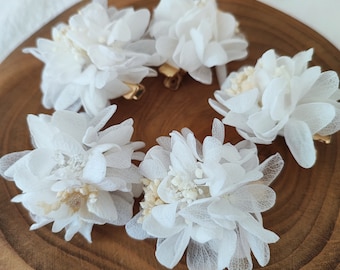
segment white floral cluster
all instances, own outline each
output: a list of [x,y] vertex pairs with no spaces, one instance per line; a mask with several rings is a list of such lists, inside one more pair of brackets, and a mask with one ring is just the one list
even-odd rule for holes
[[16,186],[22,190],[22,194],[15,196],[11,201],[23,204],[35,222],[30,229],[37,229],[53,221],[52,232],[58,232],[65,228],[65,240],[69,241],[78,231],[91,243],[91,233],[93,225],[107,223],[117,225],[125,225],[132,217],[133,198],[140,195],[142,190],[138,168],[131,163],[131,159],[142,160],[144,153],[134,151],[145,146],[143,142],[130,142],[133,131],[132,118],[117,125],[101,130],[116,110],[116,106],[112,105],[103,110],[96,118],[90,118],[85,114],[67,111],[56,111],[52,116],[43,114],[38,116],[28,115],[27,119],[35,150],[29,151],[17,152],[3,156],[0,160],[1,174],[6,178],[15,182]]
[[[136,10],[132,8],[118,9],[108,6],[107,0],[94,0],[69,19],[68,24],[60,24],[52,30],[52,39],[38,39],[36,48],[25,49],[45,63],[42,75],[43,106],[57,110],[51,115],[29,115],[27,119],[34,149],[5,155],[0,160],[0,172],[3,177],[14,182],[22,192],[11,200],[22,203],[29,212],[34,222],[30,229],[37,229],[52,222],[52,232],[65,231],[65,240],[69,241],[78,232],[90,242],[93,224],[125,225],[128,234],[135,239],[157,238],[156,258],[163,266],[174,268],[186,252],[186,261],[189,269],[214,269],[245,270],[252,269],[252,253],[262,267],[270,260],[269,244],[278,241],[279,236],[264,227],[261,213],[271,208],[276,201],[276,194],[269,186],[282,170],[283,160],[278,153],[260,163],[255,143],[271,144],[279,134],[283,136],[294,157],[302,167],[311,168],[315,162],[316,156],[313,139],[316,135],[327,136],[340,130],[339,77],[334,71],[321,72],[321,67],[307,67],[314,50],[303,51],[293,57],[277,56],[273,50],[267,51],[254,66],[248,66],[227,76],[225,67],[228,62],[246,57],[247,42],[238,29],[238,24],[233,15],[219,10],[215,0],[161,0],[152,15],[147,9]],[[108,122],[117,109],[117,105],[109,105],[111,99],[124,95],[130,91],[129,85],[141,82],[145,77],[158,75],[149,67],[165,64],[189,73],[192,78],[206,84],[212,83],[212,67],[216,67],[216,72],[221,88],[209,102],[216,111],[224,116],[223,121],[213,120],[212,136],[207,136],[201,144],[190,129],[184,128],[181,132],[173,131],[170,136],[157,138],[158,143],[145,154],[139,151],[145,143],[131,141],[133,130],[133,120],[129,119],[119,124],[107,127]],[[244,140],[234,145],[225,142],[225,124],[235,127]],[[134,198],[144,191],[144,198],[140,204],[140,212],[133,217]],[[139,168],[131,161],[141,161]]]
[[216,101],[211,99],[210,104],[218,112],[224,116],[223,123],[235,127],[241,136],[256,143],[268,144],[272,143],[278,135],[283,136],[289,149],[299,165],[305,168],[309,168],[313,166],[316,160],[316,152],[314,146],[313,135],[317,134],[323,136],[330,135],[340,130],[340,103],[339,78],[335,71],[321,72],[321,68],[317,66],[308,67],[308,62],[312,60],[313,49],[296,54],[293,58],[285,56],[277,56],[273,50],[266,51],[254,66],[247,66],[237,72],[233,72],[228,76],[223,84],[222,89],[215,92]]
[[160,65],[160,59],[155,50],[155,40],[145,37],[151,16],[149,10],[141,9],[136,11],[132,8],[117,10],[116,8],[107,6],[107,1],[95,0],[83,8],[76,14],[70,17],[68,24],[62,23],[52,29],[52,40],[41,38],[37,40],[37,48],[25,49],[25,52],[30,52],[45,64],[42,74],[41,88],[43,93],[43,105],[47,108],[53,108],[57,110],[69,110],[78,111],[82,106],[88,114],[94,115],[108,105],[110,99],[117,98],[129,92],[128,84],[140,83],[146,76],[157,76],[156,72],[148,67]]
[[265,211],[273,206],[276,198],[275,192],[268,186],[276,177],[282,169],[283,161],[278,153],[259,164],[256,146],[249,141],[243,141],[235,145],[224,143],[224,127],[223,123],[215,119],[213,123],[212,136],[207,136],[202,144],[198,142],[191,131],[184,128],[181,133],[175,131],[171,133],[169,137],[162,137],[158,139],[159,145],[155,146],[149,150],[140,165],[140,171],[144,178],[145,193],[144,200],[141,204],[141,211],[126,226],[126,230],[131,237],[138,239],[157,238],[156,258],[161,264],[172,269],[179,261],[187,249],[187,264],[190,269],[223,269],[227,267],[231,270],[252,268],[251,250],[262,267],[267,264],[270,257],[268,244],[276,242],[279,238],[276,234],[264,228],[262,222],[261,212]]
[[238,23],[232,14],[218,10],[216,0],[161,0],[154,12],[150,28],[150,35],[155,38],[157,51],[166,61],[170,65],[187,71],[191,77],[200,82],[206,84],[211,84],[212,80],[212,74],[211,67],[216,67],[218,77],[220,81],[225,78],[226,72],[226,68],[225,64],[232,61],[242,59],[247,56],[247,48],[248,44],[245,38],[238,30]]
[[[107,0],[94,0],[70,18],[68,24],[62,23],[52,29],[52,40],[43,38],[37,39],[37,48],[28,48],[23,51],[31,53],[45,64],[43,69],[41,88],[43,95],[42,103],[48,109],[77,111],[83,107],[88,114],[94,115],[108,105],[110,100],[127,94],[130,90],[129,85],[140,83],[145,77],[157,76],[157,72],[149,67],[162,65],[166,60],[174,66],[188,71],[191,76],[197,80],[206,83],[211,83],[212,77],[210,67],[218,66],[220,77],[225,77],[226,69],[226,63],[243,58],[247,55],[247,43],[244,37],[237,32],[237,22],[231,14],[218,10],[215,0],[203,1],[185,0],[187,1],[161,0],[152,17],[148,9],[142,9],[135,11],[132,7],[119,10],[113,7],[108,7]],[[169,8],[177,12],[168,12]]]

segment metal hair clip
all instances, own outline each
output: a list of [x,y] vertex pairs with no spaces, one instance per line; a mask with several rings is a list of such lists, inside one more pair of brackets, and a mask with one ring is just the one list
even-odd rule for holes
[[316,135],[313,135],[313,139],[320,142],[327,144],[330,144],[331,142],[331,135],[327,135],[323,136],[318,134],[314,134]]
[[164,86],[168,88],[173,90],[177,90],[179,87],[182,81],[184,76],[186,73],[187,72],[181,69],[177,68],[176,68],[166,63],[159,67],[159,72],[165,76],[166,77],[164,80]]
[[145,87],[141,84],[135,84],[125,83],[130,89],[130,90],[127,94],[123,95],[124,98],[128,100],[139,100],[144,93],[145,91]]

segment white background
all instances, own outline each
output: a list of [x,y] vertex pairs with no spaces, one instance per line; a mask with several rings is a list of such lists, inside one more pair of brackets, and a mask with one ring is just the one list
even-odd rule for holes
[[[51,19],[73,4],[82,0],[0,0],[0,64],[7,56],[13,50],[22,42]],[[276,8],[290,15],[304,23],[324,36],[340,50],[340,0],[258,0]],[[248,1],[246,0],[238,0],[241,1]]]

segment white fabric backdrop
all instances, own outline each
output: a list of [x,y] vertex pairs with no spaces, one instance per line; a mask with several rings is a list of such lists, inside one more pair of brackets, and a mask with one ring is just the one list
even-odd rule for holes
[[[47,22],[67,8],[82,0],[0,0],[0,63],[23,41]],[[340,17],[338,13],[340,9],[340,0],[258,0],[279,9],[298,19],[320,33],[330,41],[340,50]],[[239,0],[243,2],[248,0]]]

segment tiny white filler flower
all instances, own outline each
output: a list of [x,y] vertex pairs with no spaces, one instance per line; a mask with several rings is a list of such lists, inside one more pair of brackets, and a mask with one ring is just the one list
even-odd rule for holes
[[317,134],[323,136],[330,135],[340,130],[340,96],[338,75],[333,71],[322,72],[319,66],[308,67],[308,62],[312,59],[313,49],[297,53],[293,58],[285,56],[277,56],[273,50],[266,51],[254,66],[249,66],[242,69],[238,72],[234,72],[229,75],[222,86],[222,89],[215,92],[216,100],[210,100],[210,105],[218,112],[224,116],[223,123],[235,127],[240,135],[256,143],[269,144],[279,135],[283,136],[289,149],[299,165],[305,168],[309,168],[313,166],[316,160],[316,153],[313,138]]
[[266,211],[274,205],[276,197],[275,192],[268,186],[276,177],[282,169],[283,163],[280,155],[276,154],[259,165],[256,146],[248,141],[243,141],[235,145],[224,143],[224,127],[221,121],[215,119],[213,125],[212,136],[207,136],[202,144],[198,142],[191,131],[187,129],[183,129],[182,133],[174,131],[167,137],[158,138],[159,145],[153,147],[147,153],[139,168],[142,174],[145,194],[144,199],[141,203],[141,210],[126,226],[126,230],[131,237],[138,239],[157,238],[156,257],[161,264],[169,268],[175,267],[186,250],[187,254],[187,264],[190,269],[248,269],[252,268],[251,250],[261,265],[266,265],[270,257],[268,243],[274,243],[279,239],[276,234],[264,228],[262,223],[261,212]]
[[130,142],[133,131],[131,119],[103,130],[101,130],[115,112],[116,106],[112,105],[100,112],[96,118],[90,118],[84,113],[79,113],[68,111],[55,111],[52,116],[43,114],[38,116],[29,115],[27,119],[35,150],[30,151],[16,152],[3,156],[0,160],[1,174],[6,178],[13,181],[22,192],[11,200],[20,203],[29,211],[34,222],[30,229],[37,229],[53,221],[52,232],[58,232],[65,228],[65,240],[69,241],[78,231],[91,243],[91,233],[93,225],[107,223],[117,225],[123,225],[132,217],[133,197],[139,196],[142,190],[138,168],[131,163],[131,159],[142,159],[144,154],[134,151],[144,146],[142,142]]
[[222,78],[226,72],[226,64],[232,61],[247,57],[247,49],[248,44],[243,35],[239,33],[238,27],[238,23],[232,14],[219,10],[215,0],[161,0],[154,11],[149,31],[152,37],[156,38],[156,48],[158,53],[163,56],[166,62],[173,67],[182,69],[188,72],[193,79],[206,84],[211,84],[212,80],[212,76],[211,67],[217,67],[217,74],[218,78]]
[[69,18],[68,24],[61,23],[52,29],[52,40],[41,38],[37,39],[37,48],[28,48],[23,51],[31,53],[45,64],[43,70],[41,87],[43,94],[43,106],[57,110],[70,110],[77,111],[83,106],[87,113],[94,115],[109,104],[109,100],[122,96],[130,90],[127,84],[139,84],[146,76],[156,76],[156,72],[147,66],[160,64],[155,48],[155,41],[144,37],[150,20],[150,12],[146,9],[135,10],[131,7],[120,10],[107,6],[107,1],[94,1],[83,8],[76,14]]

